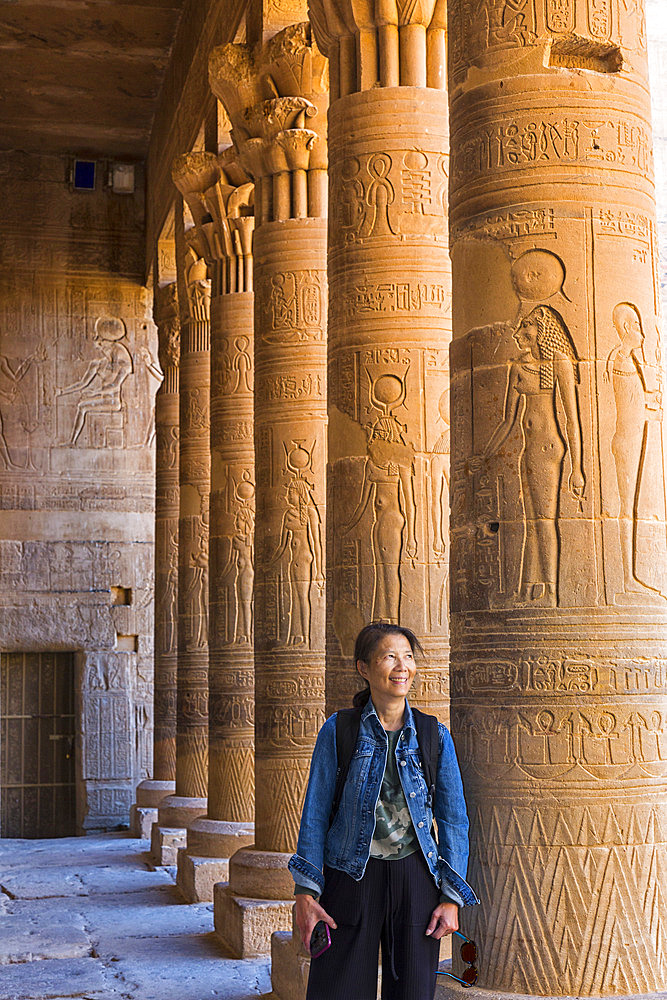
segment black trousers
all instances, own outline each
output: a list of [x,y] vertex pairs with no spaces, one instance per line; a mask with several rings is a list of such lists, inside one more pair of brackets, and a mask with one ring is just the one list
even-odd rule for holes
[[325,867],[325,884],[320,903],[336,922],[337,929],[331,931],[332,946],[311,962],[306,1000],[376,1000],[379,945],[382,951],[382,1000],[433,1000],[440,943],[425,934],[432,912],[439,903],[440,894],[421,852],[417,852],[403,859],[387,861],[370,858],[363,878],[358,882],[341,871]]

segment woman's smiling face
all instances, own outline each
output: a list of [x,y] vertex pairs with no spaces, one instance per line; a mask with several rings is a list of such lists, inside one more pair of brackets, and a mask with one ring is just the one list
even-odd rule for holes
[[368,663],[360,660],[357,663],[358,672],[367,680],[371,689],[371,697],[375,700],[378,695],[382,698],[391,697],[402,699],[406,697],[414,680],[416,669],[413,651],[407,638],[402,633],[389,633],[380,640],[372,651]]

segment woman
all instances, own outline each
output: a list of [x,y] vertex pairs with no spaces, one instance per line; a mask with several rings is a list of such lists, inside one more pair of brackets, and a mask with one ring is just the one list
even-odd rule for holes
[[484,451],[485,458],[494,455],[507,438],[518,420],[522,431],[523,447],[520,458],[520,477],[525,519],[525,530],[519,596],[522,602],[556,607],[559,552],[557,521],[563,464],[566,448],[559,428],[556,406],[557,390],[565,413],[565,432],[571,465],[569,488],[575,499],[582,505],[585,485],[582,463],[581,429],[576,386],[578,371],[576,353],[568,330],[560,314],[550,306],[540,305],[531,311],[520,323],[513,337],[521,354],[509,370],[504,417],[493,433]]
[[[383,975],[382,1000],[433,1000],[440,939],[458,929],[458,906],[479,902],[465,879],[468,855],[468,824],[459,769],[451,737],[444,725],[438,724],[439,750],[434,802],[430,808],[413,715],[406,698],[416,674],[415,653],[423,650],[411,630],[396,624],[373,623],[360,631],[355,644],[355,666],[368,685],[354,697],[355,706],[362,707],[358,738],[336,816],[330,817],[337,774],[336,715],[331,716],[320,730],[313,755],[296,854],[288,864],[296,884],[296,921],[304,946],[308,949],[313,928],[320,919],[331,927],[332,947],[311,961],[307,1000],[376,1000],[378,945],[382,947]],[[432,831],[434,817],[438,824],[439,846]]]

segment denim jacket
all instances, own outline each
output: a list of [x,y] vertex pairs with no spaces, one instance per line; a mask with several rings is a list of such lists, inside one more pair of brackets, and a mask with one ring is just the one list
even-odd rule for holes
[[[386,764],[388,739],[370,698],[361,715],[359,735],[343,791],[339,809],[330,828],[329,823],[337,772],[336,715],[329,716],[319,732],[312,758],[296,853],[291,858],[288,867],[296,883],[320,893],[324,886],[324,864],[343,871],[358,881],[364,876],[375,826],[375,812]],[[405,719],[396,749],[398,769],[410,814],[422,852],[437,886],[442,889],[450,885],[468,906],[480,901],[465,880],[468,858],[468,821],[459,767],[451,735],[445,726],[439,723],[439,757],[433,809],[429,808],[427,790],[412,712],[406,700]],[[434,838],[433,819],[437,822],[439,845]]]

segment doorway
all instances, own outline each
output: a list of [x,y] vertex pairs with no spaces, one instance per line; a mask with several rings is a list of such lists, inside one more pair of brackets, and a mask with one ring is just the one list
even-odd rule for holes
[[68,652],[0,653],[0,836],[4,838],[45,838],[73,836],[76,832],[75,764],[74,755],[75,716],[74,699],[74,653]]

